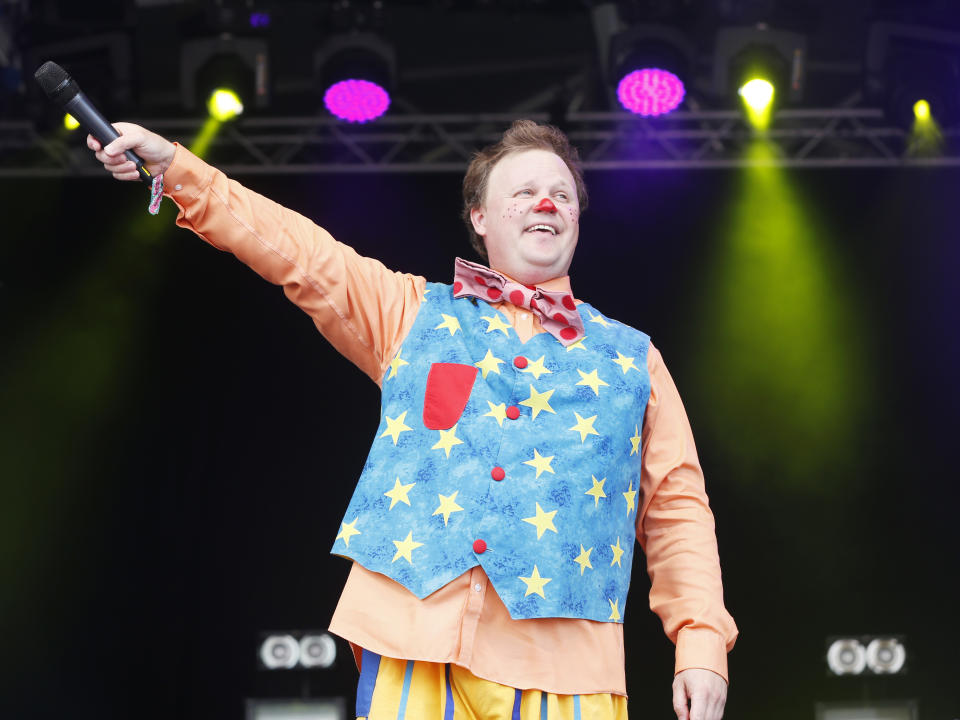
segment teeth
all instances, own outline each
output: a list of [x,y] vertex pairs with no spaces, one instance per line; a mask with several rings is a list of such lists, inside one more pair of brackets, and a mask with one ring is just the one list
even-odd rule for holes
[[530,232],[540,230],[545,230],[549,231],[556,236],[557,232],[554,228],[547,225],[542,224],[538,224],[531,227],[526,231]]

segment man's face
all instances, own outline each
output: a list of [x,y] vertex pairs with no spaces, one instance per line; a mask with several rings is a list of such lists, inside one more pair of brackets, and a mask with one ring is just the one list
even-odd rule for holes
[[559,156],[547,150],[532,149],[509,154],[501,159],[490,172],[483,206],[471,210],[471,219],[476,232],[484,238],[491,268],[504,273],[519,282],[530,285],[567,274],[578,239],[579,229],[579,206],[573,174]]

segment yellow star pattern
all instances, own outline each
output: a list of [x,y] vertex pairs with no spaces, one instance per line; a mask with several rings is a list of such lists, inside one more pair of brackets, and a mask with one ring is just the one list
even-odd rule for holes
[[630,439],[632,447],[629,455],[638,454],[642,438],[641,437],[638,425],[635,425],[635,434]]
[[550,464],[554,457],[555,456],[549,456],[545,457],[540,455],[538,451],[534,448],[534,457],[532,460],[524,461],[523,464],[526,464],[536,468],[536,474],[535,478],[539,478],[542,472],[546,471],[555,474],[555,473]]
[[540,393],[530,384],[530,396],[527,400],[520,401],[520,405],[529,406],[532,410],[532,419],[535,419],[541,411],[545,411],[556,414],[549,404],[549,400],[554,391],[553,389]]
[[619,602],[619,599],[611,600],[608,597],[608,601],[610,604],[611,610],[611,614],[608,619],[610,620],[617,621],[621,619],[621,617],[618,606]]
[[536,505],[536,516],[522,519],[523,521],[535,526],[537,530],[538,541],[546,530],[551,530],[557,534],[557,530],[554,524],[553,519],[557,512],[557,509],[546,513],[537,502]]
[[401,356],[402,348],[401,351],[398,351],[397,356],[389,363],[390,371],[386,379],[390,379],[396,376],[398,369],[402,366],[410,364],[406,360],[402,359]]
[[448,329],[451,336],[455,334],[457,330],[461,330],[459,319],[453,316],[442,313],[441,314],[443,321],[433,329]]
[[394,444],[397,444],[400,433],[407,431],[412,431],[411,427],[407,426],[404,422],[407,411],[405,411],[395,418],[385,417],[387,425],[387,429],[378,437],[382,438],[388,436],[392,437]]
[[629,369],[633,369],[639,372],[639,370],[634,363],[635,357],[627,357],[623,355],[618,351],[617,352],[618,358],[611,361],[621,366],[620,367],[625,375]]
[[608,383],[599,378],[597,368],[588,374],[578,368],[577,371],[581,375],[581,380],[574,384],[581,386],[589,386],[595,393],[595,395],[599,396],[599,386],[608,386]]
[[533,374],[536,380],[538,380],[542,374],[549,374],[552,372],[544,366],[544,361],[545,356],[541,356],[538,360],[533,361],[529,361],[527,366],[520,371]]
[[395,481],[394,487],[383,494],[391,499],[389,510],[393,509],[397,502],[402,502],[410,506],[411,504],[408,497],[409,491],[416,483],[401,485],[398,476]]
[[483,416],[489,416],[495,418],[501,428],[506,417],[506,406],[504,402],[497,405],[488,400],[488,404],[490,408],[489,412],[484,414]]
[[545,599],[544,590],[544,586],[553,579],[551,578],[544,578],[540,576],[537,566],[535,565],[532,573],[530,577],[525,577],[521,576],[518,578],[526,584],[526,590],[524,597],[528,596],[532,594],[536,594]]
[[457,423],[453,427],[448,430],[440,430],[440,438],[436,444],[430,449],[440,449],[444,450],[447,458],[449,458],[452,447],[456,445],[463,444],[463,441],[456,437]]
[[359,518],[357,517],[351,523],[343,522],[341,524],[341,529],[335,539],[336,540],[343,539],[347,547],[349,547],[349,541],[352,536],[362,534],[361,531],[357,530],[355,526]]
[[402,557],[412,564],[412,551],[417,548],[423,546],[423,543],[417,542],[412,539],[412,530],[403,541],[394,540],[393,542],[397,549],[396,553],[391,562],[393,562]]
[[594,497],[595,501],[595,507],[598,507],[599,499],[607,497],[604,491],[605,478],[599,481],[593,476],[591,476],[593,485],[592,488],[584,493]]
[[589,568],[594,569],[590,561],[590,556],[594,547],[585,550],[582,544],[580,546],[580,554],[573,560],[580,565],[580,574],[583,575],[585,569]]
[[577,423],[572,427],[567,430],[572,431],[576,431],[580,433],[582,443],[584,442],[587,435],[600,435],[593,426],[593,422],[597,419],[597,415],[585,419],[575,412]]
[[489,372],[500,374],[498,365],[504,362],[503,360],[498,358],[493,355],[489,348],[484,358],[480,361],[475,363],[475,366],[481,369],[482,376],[485,380]]
[[621,493],[624,495],[627,505],[627,515],[629,516],[630,512],[635,509],[635,500],[637,493],[632,487],[632,480],[631,480],[628,491]]
[[487,327],[486,332],[501,331],[507,336],[509,336],[510,323],[505,322],[498,312],[492,316],[481,316],[481,319],[486,320],[488,324]]
[[590,322],[601,324],[604,328],[608,328],[613,325],[600,315],[594,315],[588,311],[587,311],[590,316]]
[[585,335],[576,342],[566,346],[566,351],[569,352],[575,349],[578,349],[586,351],[586,347],[584,346],[583,341],[588,337]]
[[611,550],[613,551],[613,558],[610,564],[611,566],[615,564],[622,568],[621,559],[624,552],[620,545],[620,538],[618,537],[616,545],[610,545]]
[[456,497],[459,491],[455,491],[452,495],[448,496],[437,494],[441,505],[431,514],[434,516],[442,514],[445,526],[447,525],[449,517],[453,512],[462,511],[463,507],[456,503]]

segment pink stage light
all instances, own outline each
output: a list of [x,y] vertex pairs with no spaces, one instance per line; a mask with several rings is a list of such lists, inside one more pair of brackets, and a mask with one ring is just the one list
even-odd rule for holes
[[678,77],[669,71],[652,68],[646,68],[631,72],[622,78],[617,89],[618,100],[624,108],[633,113],[645,116],[658,116],[669,112],[677,108],[685,96],[684,84]]
[[377,84],[366,80],[350,79],[335,83],[328,88],[324,95],[324,103],[328,110],[335,116],[346,121],[363,123],[374,119],[384,114],[388,108],[390,103],[389,95],[384,88]]

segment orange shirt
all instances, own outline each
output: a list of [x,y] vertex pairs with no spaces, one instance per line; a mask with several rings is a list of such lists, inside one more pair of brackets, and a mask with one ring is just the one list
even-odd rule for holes
[[[378,261],[361,256],[308,219],[248,190],[178,145],[174,160],[164,176],[165,192],[181,208],[176,223],[195,232],[215,247],[231,252],[268,281],[282,286],[287,296],[310,316],[321,333],[344,355],[379,384],[414,321],[425,289],[425,278],[390,271]],[[521,689],[536,688],[559,694],[626,693],[622,624],[557,618],[513,620],[478,566],[421,600],[391,579],[354,564],[329,629],[352,643],[390,657],[455,663],[486,679]],[[724,606],[714,523],[688,421],[677,391],[658,351],[651,346],[647,361],[652,386],[642,432],[641,502],[636,536],[645,553],[651,581],[650,606],[662,619],[666,634],[676,645],[676,672],[689,668],[705,668],[727,677],[726,655],[737,637],[737,628]],[[499,302],[523,342],[542,329],[532,312]],[[543,284],[545,288],[570,290],[566,276]]]

